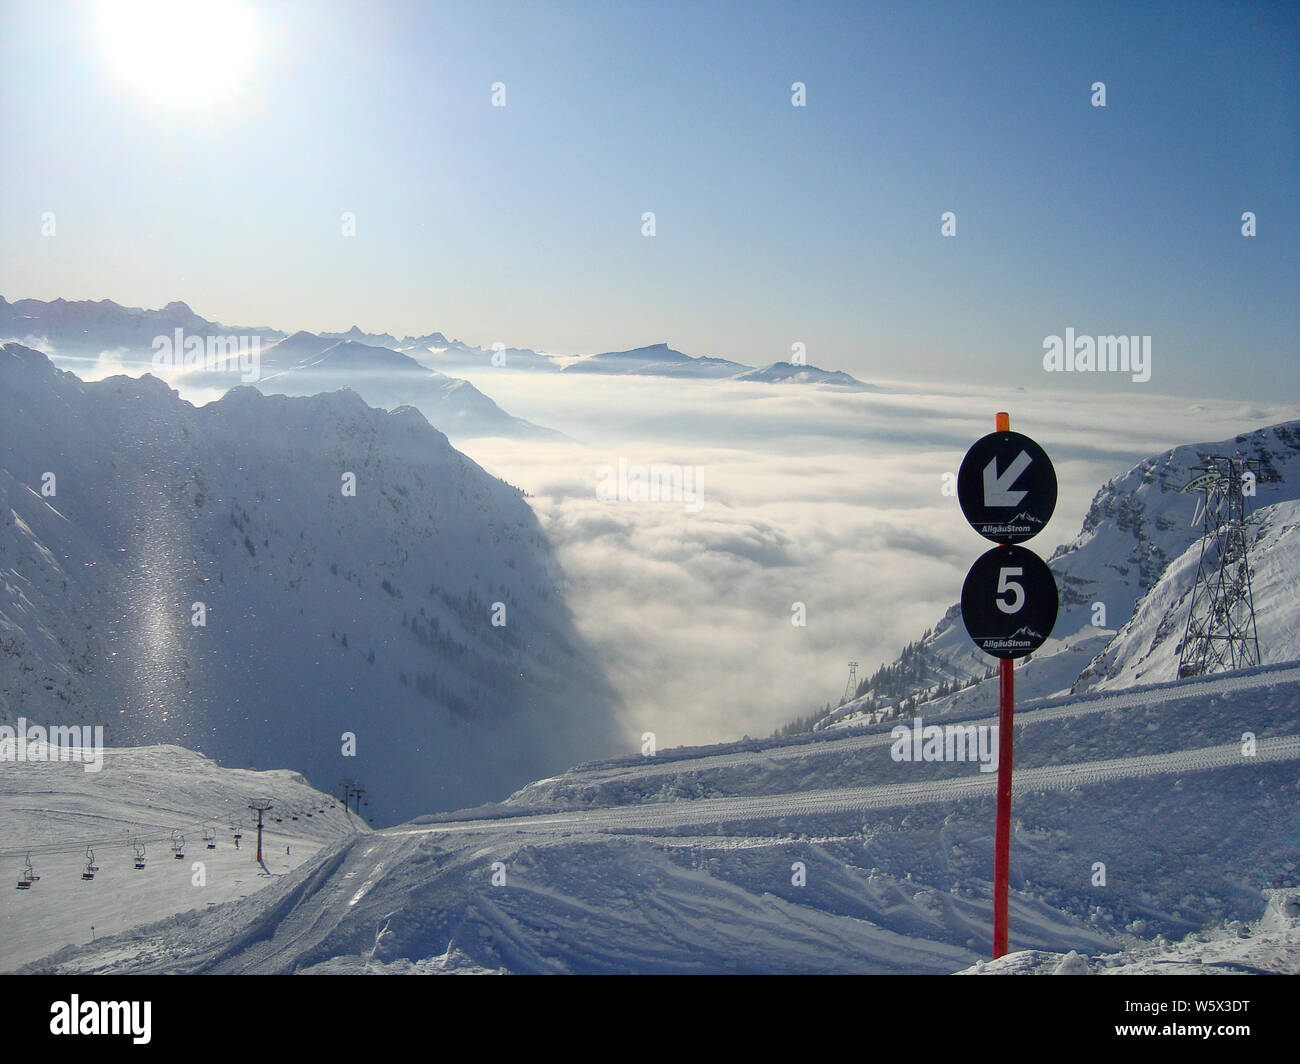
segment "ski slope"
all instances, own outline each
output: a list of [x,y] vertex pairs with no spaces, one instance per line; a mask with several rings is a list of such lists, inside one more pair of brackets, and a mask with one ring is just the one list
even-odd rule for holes
[[[87,773],[81,764],[64,761],[0,762],[0,971],[10,971],[66,945],[86,942],[111,935],[161,917],[204,909],[245,897],[284,877],[324,849],[370,828],[333,798],[313,790],[299,774],[283,770],[260,772],[222,768],[204,757],[174,745],[105,750],[102,770]],[[270,798],[274,807],[265,815],[263,865],[256,864],[256,821],[247,804],[254,797]],[[40,879],[24,892],[15,888],[28,855]],[[176,860],[172,846],[173,830],[184,835],[184,860]],[[91,881],[81,879],[91,847],[98,870]],[[135,843],[144,844],[145,869],[135,869]],[[215,848],[208,850],[204,834],[210,830]],[[202,884],[198,882],[196,862],[203,864]],[[236,848],[235,831],[243,835]]]
[[[953,972],[974,967],[988,952],[994,777],[973,764],[895,763],[883,732],[694,757],[589,766],[523,790],[510,803],[398,826],[334,845],[269,889],[190,919],[170,919],[47,958],[40,965],[60,971],[183,972]],[[1221,943],[1255,920],[1256,961],[1280,970],[1300,970],[1300,955],[1290,923],[1264,920],[1269,899],[1298,885],[1297,782],[1300,778],[1300,667],[1295,664],[1041,706],[1020,713],[1013,813],[1011,945],[1040,958],[1028,967],[1054,970],[1072,950],[1094,968],[1121,967],[1166,940]],[[708,796],[648,800],[665,779]],[[1240,742],[1247,729],[1256,736],[1253,755]]]

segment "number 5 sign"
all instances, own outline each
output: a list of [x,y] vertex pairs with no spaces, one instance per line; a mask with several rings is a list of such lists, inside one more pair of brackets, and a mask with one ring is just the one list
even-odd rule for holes
[[1057,587],[1051,570],[1036,554],[1024,547],[1004,545],[992,548],[976,561],[966,576],[961,593],[961,612],[969,635],[981,650],[996,657],[1014,659],[1030,654],[1045,642],[1054,627],[1059,605]]

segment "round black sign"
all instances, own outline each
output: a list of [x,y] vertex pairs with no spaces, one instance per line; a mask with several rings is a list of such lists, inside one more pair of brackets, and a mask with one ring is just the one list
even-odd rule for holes
[[1017,546],[998,546],[986,552],[973,564],[965,579],[961,595],[961,611],[968,634],[980,649],[999,658],[1020,658],[1032,653],[1049,637],[1056,621],[1059,604],[1057,586],[1050,568],[1030,549]]
[[1057,481],[1051,462],[1041,447],[1027,436],[1009,431],[991,433],[973,444],[962,461],[957,480],[958,498],[965,518],[979,534],[997,543],[1018,543],[1030,538],[1043,529],[1053,513],[1057,498]]

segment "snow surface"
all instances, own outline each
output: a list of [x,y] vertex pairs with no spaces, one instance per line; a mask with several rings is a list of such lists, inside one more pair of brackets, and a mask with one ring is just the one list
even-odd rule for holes
[[[951,972],[972,969],[989,950],[994,778],[969,765],[894,762],[883,726],[860,735],[844,731],[756,751],[741,744],[705,756],[590,764],[518,792],[510,804],[420,820],[340,843],[254,896],[191,918],[172,918],[41,960],[38,970],[113,972]],[[1011,942],[1026,970],[1056,970],[1072,950],[1082,959],[1119,957],[1121,966],[1169,958],[1161,943],[1181,939],[1179,957],[1208,971],[1300,971],[1292,908],[1273,900],[1298,886],[1297,793],[1300,789],[1300,663],[1107,695],[1075,696],[1019,713],[1012,850]],[[1247,729],[1259,737],[1255,756],[1245,755],[1239,737]],[[1106,863],[1106,885],[1094,886],[1096,861]],[[805,867],[806,886],[792,882],[796,861]]]
[[[80,764],[65,761],[0,764],[0,969],[8,972],[64,946],[85,943],[93,933],[99,939],[166,916],[196,912],[255,893],[339,841],[371,829],[335,799],[312,789],[300,775],[282,770],[262,772],[222,768],[200,755],[176,746],[105,749],[102,769],[88,774]],[[256,820],[247,805],[252,798],[271,798],[274,807],[266,814],[263,841],[264,868],[256,863]],[[14,888],[28,854],[40,879],[24,892]],[[81,880],[89,845],[99,869],[92,881]],[[171,844],[173,829],[184,834],[185,860],[176,860]],[[136,870],[134,841],[144,844],[145,868]],[[204,883],[196,886],[194,862],[204,865]],[[204,836],[210,829],[216,849],[208,850]],[[243,835],[236,849],[233,826]]]
[[1219,927],[1196,932],[1177,942],[1166,939],[1116,952],[1090,956],[1073,951],[1065,955],[1044,951],[1017,951],[995,961],[982,961],[955,974],[1152,975],[1203,975],[1296,974],[1300,969],[1300,890],[1269,890],[1267,910],[1258,920],[1246,921],[1232,920]]

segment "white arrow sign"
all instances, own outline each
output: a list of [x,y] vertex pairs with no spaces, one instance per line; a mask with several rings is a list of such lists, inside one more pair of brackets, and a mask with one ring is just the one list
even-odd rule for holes
[[983,471],[984,502],[986,507],[1013,507],[1019,505],[1028,492],[1023,490],[1015,491],[1009,489],[1031,463],[1031,457],[1022,449],[1018,455],[999,476],[996,469],[996,457],[990,460]]

